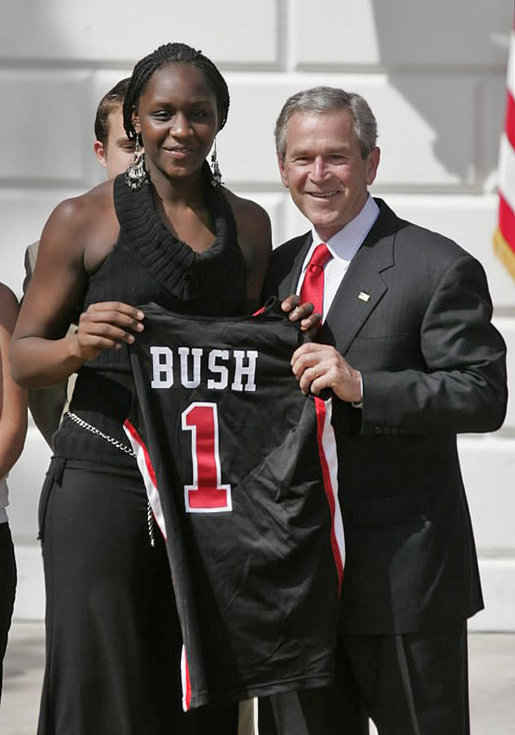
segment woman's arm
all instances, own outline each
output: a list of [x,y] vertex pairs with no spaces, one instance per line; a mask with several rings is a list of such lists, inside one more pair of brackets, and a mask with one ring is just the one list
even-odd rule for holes
[[54,210],[43,231],[34,275],[24,299],[11,345],[11,361],[13,378],[22,386],[34,388],[45,387],[61,381],[80,368],[84,362],[95,358],[102,349],[119,349],[122,342],[131,342],[134,338],[128,330],[140,331],[139,321],[143,318],[141,312],[126,304],[115,302],[93,304],[79,317],[77,331],[67,333],[70,323],[77,321],[77,311],[87,287],[89,274],[101,264],[116,242],[119,228],[112,203],[112,185],[109,191],[109,182],[80,197],[64,201]]
[[26,392],[16,384],[11,376],[9,365],[9,346],[18,313],[18,304],[15,296],[4,284],[0,284],[0,412],[0,478],[5,477],[20,455],[24,445],[27,426],[27,397]]

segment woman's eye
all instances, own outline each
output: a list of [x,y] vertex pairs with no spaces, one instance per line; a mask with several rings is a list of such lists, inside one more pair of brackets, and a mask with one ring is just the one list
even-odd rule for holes
[[202,110],[195,110],[190,113],[190,117],[195,120],[201,120],[206,119],[209,115],[210,114],[206,111]]

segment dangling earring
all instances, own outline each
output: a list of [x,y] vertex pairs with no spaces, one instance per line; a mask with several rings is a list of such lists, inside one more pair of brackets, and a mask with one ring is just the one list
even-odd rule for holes
[[217,156],[216,139],[215,139],[212,153],[211,157],[212,183],[213,187],[220,188],[223,184],[221,171],[218,162]]
[[145,155],[141,148],[139,135],[136,135],[135,148],[132,161],[125,173],[125,183],[131,190],[136,191],[142,188],[142,186],[149,183],[149,178],[144,165],[145,159]]

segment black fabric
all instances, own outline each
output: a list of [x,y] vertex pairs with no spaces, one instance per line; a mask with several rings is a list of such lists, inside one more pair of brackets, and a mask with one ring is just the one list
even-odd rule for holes
[[[273,307],[250,319],[192,318],[170,313],[152,305],[144,307],[146,330],[130,350],[140,411],[132,415],[139,436],[134,443],[140,453],[142,470],[148,482],[150,500],[166,540],[179,609],[191,685],[191,706],[291,689],[325,686],[331,681],[341,576],[341,557],[334,551],[332,506],[337,490],[324,484],[319,436],[323,430],[329,435],[324,443],[328,471],[337,476],[336,447],[330,424],[331,401],[302,395],[291,371],[290,357],[302,339],[297,325]],[[254,364],[251,376],[240,373],[238,366]]]
[[[292,691],[260,699],[258,706],[258,735],[333,735],[333,729],[332,711],[327,702],[327,689],[312,689],[304,691]],[[358,730],[353,727],[353,721],[345,719],[345,735],[368,735],[368,717],[367,719],[367,730]]]
[[[144,186],[138,191],[129,190],[122,174],[114,180],[114,200],[120,228],[117,244],[99,268],[90,278],[80,312],[91,304],[104,301],[119,301],[134,305],[152,302],[181,313],[231,316],[245,313],[246,295],[245,263],[237,240],[236,225],[232,211],[223,193],[213,188],[206,179],[206,198],[212,215],[216,240],[208,250],[199,254],[174,236],[163,223],[155,207],[151,186]],[[131,398],[131,383],[128,352],[123,348],[119,350],[103,350],[95,360],[85,363],[78,374],[70,409],[108,436],[124,443],[121,426],[129,411]],[[101,438],[86,431],[66,418],[53,439],[55,454],[64,458],[89,460],[127,467],[134,466],[133,460]]]
[[344,635],[339,639],[337,651],[336,683],[334,688],[276,695],[259,702],[259,735],[369,735],[368,712],[380,735],[469,735],[467,660],[467,634],[465,622],[437,630],[409,634],[387,635]]
[[[122,176],[115,180],[115,203],[117,215],[122,227],[118,243],[118,248],[130,253],[159,284],[168,295],[164,307],[177,312],[201,315],[227,316],[243,312],[246,297],[244,260],[237,242],[237,230],[232,211],[223,193],[206,182],[205,191],[207,202],[212,215],[216,239],[209,249],[200,253],[175,237],[168,229],[156,211],[151,186],[145,186],[134,192],[126,187]],[[138,292],[132,283],[134,303],[145,303],[150,300],[148,294]],[[91,301],[90,295],[84,305]]]
[[156,533],[156,546],[152,548],[147,528],[147,500],[138,472],[106,471],[91,465],[53,459],[47,478],[40,511],[47,599],[46,630],[47,660],[38,735],[168,735],[172,732],[187,735],[216,732],[226,735],[236,731],[225,728],[237,718],[236,708],[219,708],[194,714],[182,712],[180,696],[180,650],[182,645],[166,553],[160,536]]
[[17,577],[14,550],[10,529],[8,523],[1,523],[0,526],[0,701],[1,699],[2,689],[3,669],[2,665],[7,643],[8,632],[10,627],[15,597],[16,583]]

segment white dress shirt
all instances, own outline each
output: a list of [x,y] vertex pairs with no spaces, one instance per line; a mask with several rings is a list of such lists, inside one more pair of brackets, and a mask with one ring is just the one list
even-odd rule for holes
[[[332,256],[324,268],[324,286],[323,321],[325,319],[335,296],[353,258],[358,251],[375,222],[380,212],[379,208],[373,198],[369,195],[364,206],[358,215],[334,235],[326,241],[312,228],[312,244],[305,258],[297,286],[297,294],[300,294],[306,271],[314,250],[320,243],[325,242]],[[358,409],[362,409],[362,402],[351,404]],[[360,373],[361,392],[363,396],[363,384]]]
[[361,246],[380,213],[379,208],[373,198],[369,195],[363,208],[358,215],[334,235],[326,241],[321,238],[313,227],[312,230],[312,244],[306,255],[297,286],[297,294],[300,294],[306,271],[314,250],[320,243],[325,242],[330,252],[333,257],[328,261],[324,268],[324,294],[323,319],[325,319],[334,298],[344,276],[353,258]]

